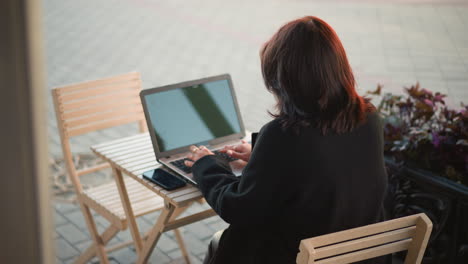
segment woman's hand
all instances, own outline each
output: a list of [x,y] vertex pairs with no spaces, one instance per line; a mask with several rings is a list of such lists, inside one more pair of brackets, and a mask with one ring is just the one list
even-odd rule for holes
[[189,148],[192,153],[186,157],[191,160],[187,160],[184,162],[186,166],[191,167],[192,167],[195,162],[205,156],[210,155],[214,155],[214,153],[212,152],[204,146],[196,147],[198,146],[193,145]]
[[250,158],[252,148],[251,144],[247,143],[247,141],[243,140],[242,139],[242,144],[237,145],[233,146],[225,146],[222,150],[221,148],[220,152],[223,152],[232,157],[235,158],[248,162]]

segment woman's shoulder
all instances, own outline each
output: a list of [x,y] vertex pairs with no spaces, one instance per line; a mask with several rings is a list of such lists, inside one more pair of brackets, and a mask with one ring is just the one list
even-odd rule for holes
[[366,120],[365,124],[369,126],[376,127],[381,127],[382,123],[382,119],[378,111],[375,111],[367,113]]
[[262,140],[260,141],[274,141],[279,142],[285,139],[286,134],[282,126],[280,121],[278,119],[274,119],[269,122],[263,125],[259,131],[258,134],[257,138]]
[[285,131],[283,127],[279,119],[275,118],[277,119],[274,119],[262,126],[262,127],[259,132],[259,134],[280,135],[285,133]]
[[376,110],[374,111],[368,112],[367,114],[367,118],[370,120],[374,121],[379,122],[381,118],[380,113]]
[[[262,126],[259,132],[259,135],[266,135],[269,137],[280,137],[284,139],[290,136],[294,137],[298,135],[298,133],[294,133],[291,129],[284,128],[280,119],[276,118]],[[374,111],[372,112],[368,112],[366,116],[365,120],[360,126],[356,128],[358,130],[364,127],[380,128],[381,130],[382,124],[382,119],[378,111]],[[313,126],[309,126],[304,128],[305,131],[300,132],[306,132],[307,135],[320,137],[321,135],[320,130]]]

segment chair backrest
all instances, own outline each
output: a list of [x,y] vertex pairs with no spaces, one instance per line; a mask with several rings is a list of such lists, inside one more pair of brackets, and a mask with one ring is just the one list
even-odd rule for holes
[[423,213],[356,228],[302,240],[300,244],[300,251],[297,257],[297,264],[309,264],[313,263],[320,264],[330,263],[337,264],[351,263],[401,251],[408,250],[408,252],[405,260],[405,264],[421,263],[422,258],[424,254],[432,228],[432,223],[428,217]]
[[92,172],[106,167],[108,164],[104,164],[83,170],[77,171],[73,162],[73,158],[70,146],[70,138],[88,133],[94,131],[135,122],[138,122],[140,131],[143,132],[147,130],[144,114],[139,95],[141,88],[141,81],[140,74],[136,72],[133,72],[97,80],[90,81],[59,87],[52,89],[52,94],[65,163],[73,184],[77,192],[80,193],[82,189],[78,176]]

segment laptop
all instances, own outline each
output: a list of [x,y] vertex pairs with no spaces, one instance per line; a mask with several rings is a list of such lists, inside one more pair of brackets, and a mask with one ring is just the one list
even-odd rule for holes
[[227,145],[241,144],[241,139],[245,138],[245,132],[243,124],[230,75],[226,74],[144,90],[139,93],[142,103],[156,158],[158,162],[166,166],[190,182],[196,185],[190,168],[184,165],[184,159],[191,153],[189,149],[191,145],[203,145],[221,157],[228,160],[235,175],[241,175],[241,170],[234,160],[218,150]]

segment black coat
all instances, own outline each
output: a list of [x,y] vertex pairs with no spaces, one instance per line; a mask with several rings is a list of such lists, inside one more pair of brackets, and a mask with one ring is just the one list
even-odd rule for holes
[[367,121],[352,132],[339,135],[322,135],[317,128],[310,127],[302,129],[299,134],[281,128],[278,120],[274,120],[267,124],[260,130],[249,161],[241,177],[235,177],[231,172],[227,163],[213,156],[206,156],[196,162],[193,167],[194,176],[207,201],[223,220],[231,225],[222,235],[214,263],[225,264],[261,264],[265,263],[294,264],[301,239],[303,239],[382,221],[382,207],[387,181],[383,157],[383,133],[380,119],[376,113],[368,115]]

